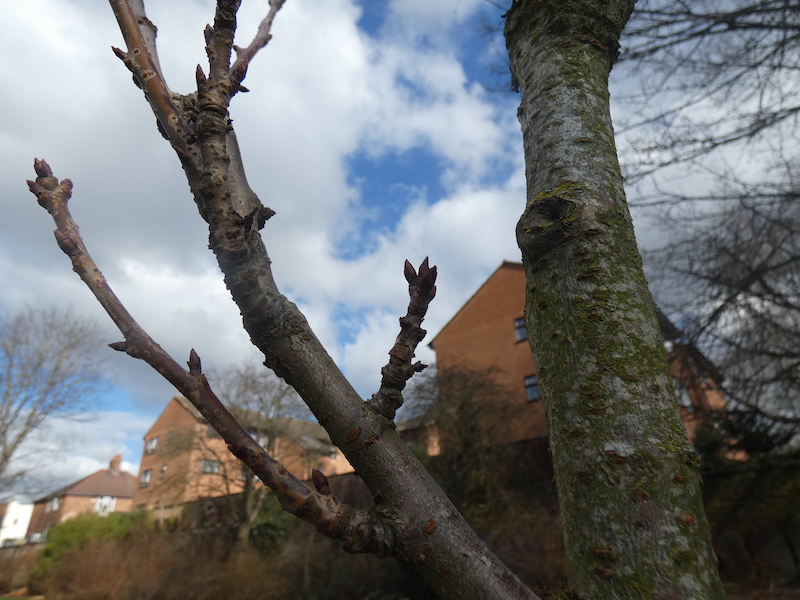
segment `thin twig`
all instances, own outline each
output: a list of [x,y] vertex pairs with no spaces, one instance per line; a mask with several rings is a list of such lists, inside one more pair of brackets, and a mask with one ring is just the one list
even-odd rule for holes
[[166,379],[191,402],[226,442],[231,452],[240,459],[274,492],[285,510],[315,525],[318,530],[329,537],[342,540],[350,552],[371,552],[381,556],[393,555],[395,546],[395,527],[385,524],[374,511],[356,510],[343,504],[331,493],[326,478],[320,473],[314,473],[315,492],[294,476],[255,442],[216,396],[202,372],[200,357],[191,349],[187,372],[150,337],[133,318],[115,294],[88,252],[68,208],[73,183],[67,178],[60,183],[45,160],[36,160],[34,166],[37,176],[36,181],[28,181],[29,190],[35,194],[40,205],[50,213],[56,225],[55,236],[60,249],[71,258],[74,270],[92,292],[123,334],[124,341],[110,344],[111,348],[143,360]]
[[148,50],[148,42],[139,25],[139,21],[147,18],[142,15],[137,16],[127,0],[109,0],[127,46],[127,53],[117,48],[113,48],[114,53],[121,59],[133,74],[135,82],[143,91],[156,117],[160,131],[170,142],[178,155],[191,183],[198,180],[202,171],[193,142],[194,132],[173,101],[171,93],[161,73],[158,65]]
[[270,0],[269,4],[270,8],[267,15],[260,24],[257,32],[252,42],[247,47],[243,49],[237,46],[232,47],[236,51],[237,57],[231,69],[231,75],[241,73],[241,77],[237,77],[238,79],[237,83],[240,84],[243,79],[250,61],[252,60],[259,50],[266,46],[272,37],[271,32],[273,21],[277,13],[285,3],[285,0]]
[[370,406],[388,419],[393,420],[397,411],[403,404],[402,392],[407,382],[415,373],[420,372],[428,366],[420,362],[412,363],[416,347],[426,334],[426,330],[422,329],[421,325],[429,305],[436,293],[435,281],[437,274],[437,266],[429,267],[427,256],[417,272],[408,260],[405,261],[404,273],[409,285],[410,300],[406,316],[399,319],[401,329],[391,350],[389,362],[381,370],[382,376],[381,385],[377,393],[372,396],[369,401]]

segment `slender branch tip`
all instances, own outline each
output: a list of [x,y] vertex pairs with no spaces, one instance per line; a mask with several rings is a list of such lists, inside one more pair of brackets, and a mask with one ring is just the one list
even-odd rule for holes
[[189,370],[190,374],[195,375],[202,375],[201,359],[194,349],[191,349],[189,359],[187,363]]

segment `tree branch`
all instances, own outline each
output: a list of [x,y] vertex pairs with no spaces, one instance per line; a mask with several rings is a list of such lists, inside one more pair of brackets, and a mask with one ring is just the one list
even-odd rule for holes
[[390,359],[387,365],[381,369],[382,379],[379,391],[371,397],[368,404],[380,414],[391,420],[395,417],[396,412],[403,404],[402,392],[407,382],[415,373],[420,372],[428,366],[420,362],[412,363],[416,347],[426,334],[425,330],[420,327],[429,306],[435,295],[436,291],[435,283],[437,272],[437,267],[429,267],[427,256],[417,272],[409,261],[405,261],[404,273],[409,285],[410,300],[406,316],[400,319],[401,330],[390,353]]
[[[270,9],[267,15],[262,21],[254,38],[250,45],[242,49],[234,45],[233,48],[237,54],[237,58],[231,69],[231,74],[236,77],[238,85],[243,80],[249,63],[259,50],[263,48],[272,39],[271,30],[273,21],[277,13],[285,3],[285,0],[269,0]],[[241,72],[241,76],[235,75]]]
[[312,524],[326,536],[341,540],[350,552],[370,552],[382,557],[394,554],[396,533],[394,524],[386,523],[375,511],[357,510],[343,504],[328,490],[315,491],[296,478],[282,465],[261,448],[235,419],[214,393],[202,371],[200,358],[195,351],[191,350],[187,372],[147,334],[133,318],[114,293],[88,252],[68,208],[72,187],[71,180],[58,181],[45,161],[36,160],[34,166],[37,176],[36,181],[28,181],[30,191],[35,194],[40,205],[50,213],[56,224],[55,236],[62,251],[70,257],[75,271],[89,288],[117,325],[126,340],[110,344],[111,348],[143,360],[166,379],[191,402],[226,442],[231,452],[241,460],[268,486],[274,491],[284,510]]
[[[238,88],[229,68],[238,1],[219,0],[214,26],[205,29],[210,66],[208,79],[200,68],[197,72],[198,94],[171,98],[169,103],[155,98],[147,86],[145,95],[158,118],[184,166],[199,212],[209,225],[209,244],[225,277],[225,282],[242,314],[243,324],[254,344],[265,354],[265,363],[297,391],[372,492],[376,505],[375,513],[339,514],[340,521],[326,521],[333,527],[345,522],[347,531],[326,531],[330,535],[340,535],[351,552],[367,550],[382,556],[393,553],[400,561],[411,563],[440,596],[477,599],[538,598],[491,553],[395,431],[393,423],[362,400],[323,347],[296,306],[280,293],[272,276],[270,260],[259,231],[271,214],[247,185],[240,157],[231,141],[232,128],[227,105]],[[144,80],[136,31],[125,35],[135,75],[154,89],[168,91],[159,76]],[[232,444],[232,449],[256,469],[266,460],[256,449],[246,444],[244,452]],[[139,29],[134,19],[119,19],[122,29]],[[184,141],[181,123],[180,116],[191,132]],[[111,0],[112,5],[128,5],[124,0]],[[311,508],[324,511],[324,502]]]

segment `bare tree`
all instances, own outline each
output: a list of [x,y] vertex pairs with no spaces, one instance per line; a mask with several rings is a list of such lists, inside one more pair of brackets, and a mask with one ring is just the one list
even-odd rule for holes
[[[682,316],[685,331],[692,341],[704,348],[725,376],[725,392],[738,406],[783,419],[800,417],[800,304],[797,299],[800,282],[800,207],[797,194],[791,188],[770,197],[746,188],[728,191],[729,202],[720,202],[716,210],[700,212],[687,207],[673,218],[681,225],[666,246],[652,252],[651,261],[664,295],[674,313]],[[680,280],[681,286],[669,285]]]
[[29,309],[16,314],[0,316],[0,494],[6,491],[26,475],[26,468],[15,468],[13,460],[18,454],[23,443],[49,420],[74,417],[91,409],[103,385],[98,352],[101,347],[96,326],[89,321],[78,318],[68,311]]
[[[626,31],[624,58],[642,86],[628,100],[629,112],[621,131],[634,150],[627,155],[631,179],[658,172],[661,181],[636,203],[658,206],[657,215],[667,233],[667,242],[646,254],[659,303],[679,317],[690,340],[710,356],[725,377],[725,387],[733,409],[725,430],[740,422],[738,443],[744,444],[747,423],[758,424],[757,438],[765,427],[774,432],[773,443],[788,437],[782,433],[798,415],[797,358],[792,348],[796,335],[797,233],[793,222],[797,212],[797,135],[800,83],[796,73],[800,62],[800,5],[789,1],[705,0],[690,2],[640,1]],[[700,169],[712,184],[687,190],[684,181],[688,163]],[[740,167],[753,158],[764,167],[756,174]],[[682,176],[670,182],[667,168],[677,166]]]
[[635,149],[627,156],[630,176],[640,176],[667,165],[697,159],[715,150],[738,143],[758,139],[773,143],[780,138],[789,141],[797,127],[800,81],[796,75],[800,62],[800,5],[782,0],[698,0],[691,2],[672,2],[665,0],[640,0],[626,31],[623,58],[632,68],[641,89],[629,97],[622,129]]
[[403,424],[407,427],[412,423],[416,427],[404,431],[407,440],[415,432],[422,450],[435,446],[438,456],[434,473],[459,508],[463,508],[465,502],[482,503],[490,495],[497,497],[502,493],[498,488],[498,463],[506,463],[512,453],[507,447],[509,425],[524,415],[524,406],[514,405],[507,400],[514,395],[494,379],[492,370],[480,371],[460,366],[446,369],[428,369],[414,380],[407,394],[408,413],[414,417],[412,422]]
[[[255,361],[249,360],[209,376],[222,401],[239,423],[243,424],[256,441],[272,456],[283,463],[290,457],[286,456],[287,446],[291,446],[294,452],[309,441],[302,440],[303,432],[297,420],[311,421],[314,417],[292,388]],[[259,484],[252,470],[242,463],[240,472],[222,473],[226,479],[233,477],[236,491],[243,488],[238,531],[238,542],[245,543],[249,538],[250,531],[264,504],[269,488]],[[312,469],[317,467],[314,457],[308,456],[309,461],[314,462]]]
[[[651,299],[647,293],[624,200],[609,118],[607,77],[616,56],[620,33],[633,7],[633,1],[565,4],[522,0],[508,12],[507,35],[512,65],[523,93],[520,115],[527,152],[529,201],[518,231],[529,282],[527,325],[537,350],[565,523],[572,586],[580,596],[595,598],[722,598],[699,490],[696,458],[681,429]],[[197,94],[171,94],[159,69],[154,41],[155,29],[143,13],[123,0],[110,0],[129,48],[117,51],[153,108],[161,131],[177,152],[201,215],[209,225],[210,243],[253,343],[264,353],[267,365],[295,388],[374,494],[376,508],[362,511],[339,503],[322,474],[315,474],[313,490],[295,479],[254,441],[211,391],[197,355],[191,352],[188,371],[178,365],[138,326],[110,289],[88,253],[67,208],[72,183],[56,179],[47,163],[36,161],[37,180],[28,185],[57,223],[56,240],[126,338],[111,347],[147,361],[180,390],[227,441],[231,450],[274,490],[284,509],[314,524],[320,532],[343,541],[346,550],[388,556],[410,563],[442,598],[506,599],[537,598],[484,545],[398,436],[393,420],[408,378],[425,367],[412,358],[425,333],[420,324],[435,293],[436,268],[424,261],[418,269],[405,262],[410,301],[376,395],[363,402],[333,363],[297,309],[276,289],[260,230],[273,214],[248,186],[227,110],[231,97],[241,89],[250,59],[270,40],[269,28],[283,0],[270,0],[271,9],[250,46],[233,47],[238,1],[218,0],[214,24],[205,30],[210,73],[197,69]]]

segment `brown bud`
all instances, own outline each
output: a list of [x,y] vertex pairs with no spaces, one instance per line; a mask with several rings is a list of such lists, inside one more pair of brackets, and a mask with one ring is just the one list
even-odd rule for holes
[[53,177],[52,171],[48,163],[44,160],[34,159],[34,169],[38,177]]
[[404,266],[404,275],[406,279],[409,284],[413,284],[417,278],[417,274],[414,268],[410,262],[406,259]]
[[195,74],[197,86],[199,92],[205,92],[208,88],[207,79],[201,66],[198,64],[196,68],[196,72]]
[[196,376],[200,375],[202,373],[201,366],[201,360],[199,356],[193,348],[190,351],[190,356],[187,364],[189,367],[189,371],[191,375]]
[[318,492],[326,496],[332,494],[327,477],[322,473],[316,469],[312,469],[312,481],[314,485]]

